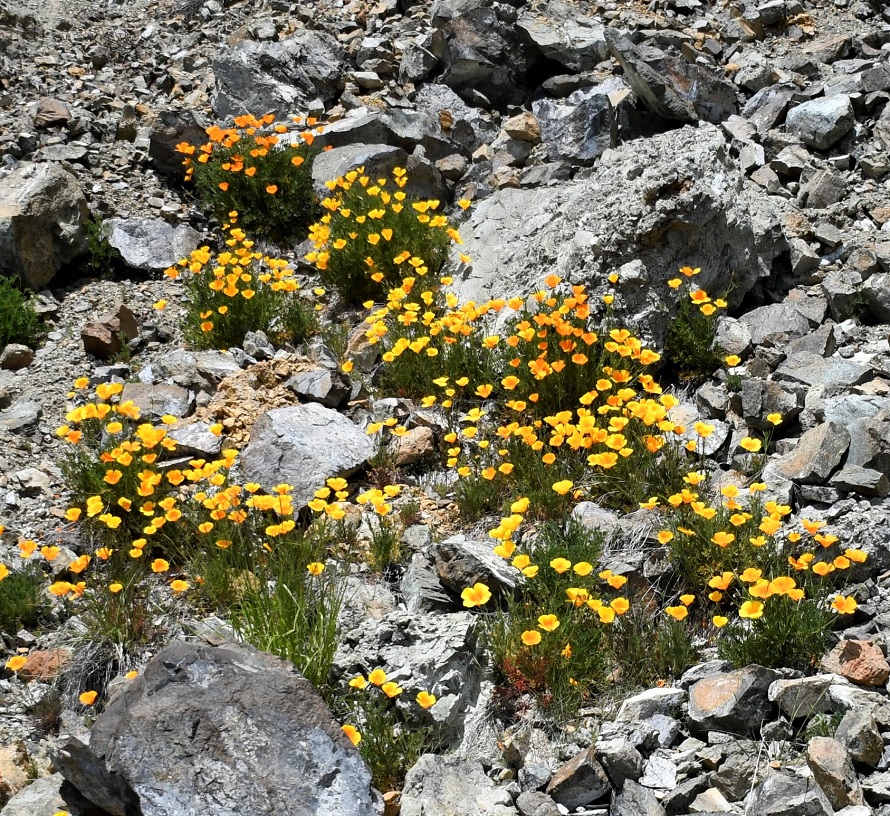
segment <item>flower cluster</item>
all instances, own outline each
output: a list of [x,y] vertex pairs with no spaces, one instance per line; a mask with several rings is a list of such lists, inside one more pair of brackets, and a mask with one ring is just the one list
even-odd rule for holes
[[276,123],[273,113],[258,119],[250,114],[235,118],[233,127],[212,126],[206,129],[209,140],[199,147],[184,141],[177,146],[177,151],[183,154],[186,180],[195,182],[201,195],[221,222],[232,209],[243,213],[243,224],[250,232],[280,241],[303,237],[305,228],[315,215],[316,208],[311,176],[311,163],[317,149],[314,145],[323,128],[311,117],[292,117],[288,123]]
[[[199,348],[225,348],[241,345],[247,332],[261,329],[274,338],[295,343],[301,341],[315,329],[314,306],[308,298],[302,296],[291,264],[286,259],[270,257],[255,250],[255,244],[239,226],[229,226],[226,233],[225,250],[215,253],[203,245],[164,272],[171,279],[182,278],[187,294],[184,332],[186,339]],[[234,223],[239,215],[234,211],[228,214]],[[164,308],[166,302],[155,303],[157,308]],[[324,294],[320,288],[312,294]]]
[[[362,168],[349,172],[343,177],[326,182],[331,195],[320,202],[325,214],[309,229],[314,248],[306,257],[347,301],[354,303],[382,297],[390,287],[399,287],[405,278],[413,280],[438,276],[452,242],[462,243],[460,235],[441,211],[442,201],[430,199],[416,200],[406,189],[408,178],[405,169],[396,167],[391,178],[371,179]],[[469,206],[469,201],[461,201],[462,206]]]

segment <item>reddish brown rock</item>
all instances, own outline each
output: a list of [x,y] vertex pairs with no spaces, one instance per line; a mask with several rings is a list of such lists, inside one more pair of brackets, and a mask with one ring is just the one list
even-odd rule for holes
[[561,804],[570,810],[583,807],[603,797],[610,789],[609,780],[601,764],[597,760],[594,746],[582,751],[558,769],[549,782],[546,792],[557,804]]
[[822,659],[822,666],[825,671],[840,675],[854,683],[865,686],[884,686],[890,678],[890,666],[881,649],[873,641],[855,640],[842,640]]
[[34,680],[45,682],[52,680],[71,657],[71,651],[63,648],[57,648],[44,651],[33,651],[27,657],[27,663],[18,673],[19,678],[26,682]]
[[807,762],[817,783],[822,789],[832,806],[837,810],[850,806],[863,804],[863,794],[851,758],[842,744],[835,739],[824,737],[816,737],[810,740],[807,750]]
[[85,351],[101,359],[107,359],[120,352],[126,342],[138,336],[138,329],[135,317],[130,309],[122,304],[114,310],[101,316],[97,320],[86,322],[81,331],[81,336]]

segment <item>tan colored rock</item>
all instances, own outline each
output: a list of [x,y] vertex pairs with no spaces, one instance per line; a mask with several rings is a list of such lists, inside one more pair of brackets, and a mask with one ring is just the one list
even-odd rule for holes
[[419,426],[409,430],[398,439],[398,450],[396,456],[396,466],[402,466],[416,463],[436,452],[435,435],[431,428]]
[[503,129],[510,137],[534,144],[539,144],[542,139],[541,129],[537,119],[533,113],[526,111],[508,119],[503,125]]
[[0,808],[4,807],[13,796],[28,785],[29,779],[28,770],[30,761],[25,745],[20,739],[10,744],[0,747]]
[[884,686],[890,678],[890,666],[881,649],[873,641],[857,640],[842,640],[822,660],[822,669],[842,676],[854,683],[865,686]]
[[839,810],[848,806],[864,804],[863,793],[850,757],[843,745],[835,739],[824,737],[816,737],[810,740],[807,749],[807,762],[817,783],[821,788],[834,809]]
[[56,648],[43,651],[34,651],[27,655],[27,663],[18,673],[19,678],[27,683],[33,680],[41,682],[48,682],[55,678],[61,669],[71,657],[71,650],[62,648]]

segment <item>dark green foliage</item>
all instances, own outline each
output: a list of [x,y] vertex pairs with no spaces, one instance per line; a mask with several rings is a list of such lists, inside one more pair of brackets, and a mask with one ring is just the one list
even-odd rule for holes
[[0,276],[0,350],[9,343],[17,343],[34,346],[41,334],[41,323],[29,299],[13,279]]
[[38,624],[45,609],[45,577],[37,567],[30,567],[20,572],[11,573],[0,584],[0,632],[14,635],[20,628],[29,628]]

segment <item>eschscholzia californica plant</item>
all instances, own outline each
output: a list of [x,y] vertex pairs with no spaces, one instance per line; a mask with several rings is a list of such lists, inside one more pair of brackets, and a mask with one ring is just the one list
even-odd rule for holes
[[303,293],[292,266],[286,259],[271,257],[257,251],[254,242],[236,222],[240,214],[233,211],[226,223],[225,248],[213,253],[208,246],[200,247],[164,272],[169,278],[182,280],[186,293],[184,334],[187,341],[197,348],[225,349],[242,344],[248,331],[263,330],[273,341],[299,343],[317,330],[316,305],[313,293]]
[[236,118],[230,127],[212,126],[206,129],[208,141],[200,146],[184,142],[175,147],[183,157],[186,180],[194,183],[201,198],[220,222],[226,221],[233,210],[242,213],[242,225],[253,235],[281,243],[304,240],[308,226],[319,211],[313,188],[311,173],[312,162],[318,152],[317,139],[324,127],[310,117],[295,117],[277,123],[272,113],[259,118],[247,114]]
[[[382,790],[400,789],[406,772],[424,752],[434,750],[439,743],[439,730],[428,711],[436,703],[437,695],[425,689],[418,690],[411,704],[404,690],[397,682],[388,679],[385,671],[378,667],[368,674],[367,679],[361,674],[347,683],[352,690],[345,702],[348,719],[353,723],[342,726],[369,766],[375,786]],[[341,699],[340,708],[345,704]]]
[[357,305],[366,300],[383,300],[389,289],[403,286],[409,278],[425,288],[437,286],[440,273],[452,243],[462,243],[458,232],[444,212],[444,201],[419,198],[412,193],[406,169],[396,167],[390,177],[376,178],[369,176],[363,167],[350,171],[343,177],[327,182],[330,195],[320,202],[324,215],[309,229],[314,248],[306,257],[319,271],[323,281],[335,288],[346,301]]
[[680,276],[668,281],[668,288],[678,291],[679,301],[677,313],[670,325],[665,343],[665,354],[671,366],[680,377],[691,377],[710,374],[721,365],[722,350],[714,343],[716,318],[720,311],[727,309],[727,302],[721,297],[713,297],[693,283],[695,278],[701,269],[685,266],[680,268]]

